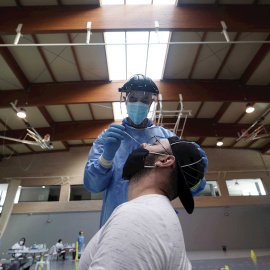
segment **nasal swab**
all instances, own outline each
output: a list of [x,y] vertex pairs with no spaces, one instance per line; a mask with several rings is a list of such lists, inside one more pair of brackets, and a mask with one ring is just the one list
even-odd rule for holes
[[129,134],[128,133],[124,131],[127,135],[141,146],[143,144],[140,143],[134,138]]

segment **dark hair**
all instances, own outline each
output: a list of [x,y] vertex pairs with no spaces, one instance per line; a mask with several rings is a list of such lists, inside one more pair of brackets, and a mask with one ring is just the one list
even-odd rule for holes
[[59,243],[63,240],[61,239],[59,239],[58,242]]
[[26,241],[25,237],[23,237],[19,240],[22,241],[23,239],[24,245]]

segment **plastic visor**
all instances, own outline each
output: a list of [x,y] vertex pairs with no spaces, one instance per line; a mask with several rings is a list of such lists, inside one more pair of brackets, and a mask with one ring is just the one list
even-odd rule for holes
[[[149,110],[147,117],[149,119],[152,121],[154,121],[156,117],[157,102],[158,100],[156,95],[152,95],[152,103]],[[120,114],[122,119],[128,117],[126,104],[126,100],[123,98],[126,97],[126,93],[125,92],[121,92],[120,101]],[[128,101],[128,97],[127,95],[127,99]],[[114,110],[116,107],[115,105]]]

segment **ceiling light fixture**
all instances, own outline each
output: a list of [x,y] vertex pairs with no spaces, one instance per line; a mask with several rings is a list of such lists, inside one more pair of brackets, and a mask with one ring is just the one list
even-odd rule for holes
[[254,112],[255,108],[250,104],[252,103],[247,103],[246,108],[246,113],[250,113]]
[[20,118],[25,118],[26,116],[26,110],[23,108],[19,108],[21,109],[17,111],[17,116]]
[[217,141],[216,145],[218,146],[222,146],[223,144],[223,142],[221,138],[220,137]]

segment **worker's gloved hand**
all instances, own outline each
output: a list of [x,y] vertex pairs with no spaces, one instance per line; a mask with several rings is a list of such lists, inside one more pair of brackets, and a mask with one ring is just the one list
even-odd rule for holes
[[103,137],[104,149],[102,156],[105,160],[109,161],[113,159],[115,155],[115,154],[120,146],[121,142],[124,138],[125,132],[124,134],[125,127],[121,125],[117,124],[112,124],[107,130],[104,135]]

